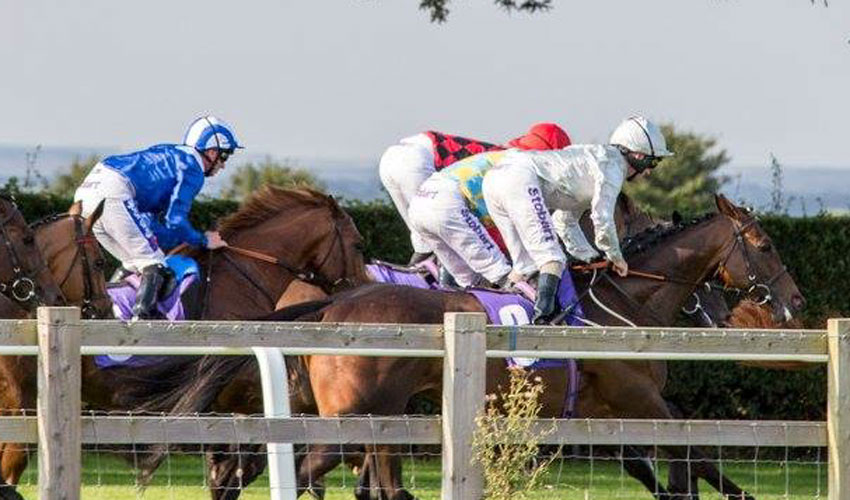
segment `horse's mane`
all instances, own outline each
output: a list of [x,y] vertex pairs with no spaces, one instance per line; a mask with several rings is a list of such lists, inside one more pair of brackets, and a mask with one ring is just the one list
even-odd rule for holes
[[687,229],[694,227],[712,219],[720,213],[715,212],[711,212],[695,218],[670,225],[668,224],[659,224],[646,229],[630,237],[625,238],[621,245],[622,251],[624,256],[634,256],[657,246],[669,238],[673,236],[681,233]]
[[270,185],[266,185],[243,202],[239,209],[234,213],[222,219],[219,224],[219,230],[224,234],[232,234],[241,230],[254,227],[280,214],[282,211],[306,207],[319,208],[328,207],[335,213],[342,212],[334,198],[311,188],[285,189]]
[[62,213],[57,213],[46,216],[40,219],[29,224],[30,228],[34,230],[44,225],[52,223],[58,220],[66,218],[70,216],[70,214],[66,212]]

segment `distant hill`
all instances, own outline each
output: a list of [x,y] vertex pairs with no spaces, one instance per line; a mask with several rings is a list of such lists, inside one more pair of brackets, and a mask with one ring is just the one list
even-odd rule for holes
[[[795,165],[783,167],[783,190],[790,215],[813,215],[822,209],[833,212],[844,213],[850,212],[850,166],[805,166]],[[358,159],[296,158],[288,160],[292,165],[314,171],[328,187],[331,193],[349,199],[372,200],[386,197],[381,188],[377,172],[377,157],[373,159]],[[744,166],[732,165],[724,168],[722,173],[732,179],[722,190],[723,193],[758,209],[767,209],[771,204],[772,180],[769,166]],[[92,154],[112,154],[114,150],[90,148],[47,148],[41,150],[36,161],[36,167],[45,177],[52,178],[64,171],[76,156],[86,157]],[[15,175],[22,176],[26,171],[26,155],[35,148],[0,145],[0,183],[4,183],[9,176]],[[225,170],[223,174],[210,180],[203,192],[214,197],[226,183],[229,172]],[[261,154],[238,155],[229,170],[243,162],[260,160],[265,156]]]

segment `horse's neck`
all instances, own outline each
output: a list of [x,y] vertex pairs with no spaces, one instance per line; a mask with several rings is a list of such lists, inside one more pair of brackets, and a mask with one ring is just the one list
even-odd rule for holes
[[632,266],[634,270],[663,275],[673,280],[668,282],[662,282],[636,278],[628,287],[633,300],[645,308],[643,316],[654,322],[662,322],[661,327],[674,322],[682,303],[691,295],[698,284],[706,280],[718,266],[734,240],[734,232],[732,222],[724,215],[718,215],[671,238],[645,259],[635,261]]
[[[213,319],[224,317],[252,317],[272,312],[281,296],[298,277],[285,267],[231,254],[227,257],[220,255],[214,257],[210,280],[211,289],[207,297],[201,298],[210,302],[204,306],[204,316]],[[275,235],[273,241],[257,238],[244,231],[231,238],[230,244],[247,249],[261,252],[282,259],[289,268],[296,270],[305,269],[312,259],[316,244],[315,239],[307,238],[312,233],[308,216],[312,210],[305,211],[276,224],[274,219],[259,225],[258,230],[271,225],[283,228],[280,233]],[[286,251],[281,252],[281,242],[287,245]],[[234,260],[235,264],[227,261],[228,257]]]

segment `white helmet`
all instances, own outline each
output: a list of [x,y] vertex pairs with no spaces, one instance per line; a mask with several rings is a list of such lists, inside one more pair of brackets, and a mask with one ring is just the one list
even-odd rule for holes
[[619,126],[613,132],[609,140],[610,144],[620,146],[632,152],[640,153],[656,158],[672,156],[674,154],[668,150],[666,145],[666,141],[659,127],[642,116],[636,115],[628,118],[621,122]]
[[198,118],[191,123],[183,139],[183,144],[193,147],[199,151],[204,151],[209,149],[232,150],[243,147],[238,142],[232,128],[225,122],[213,116],[209,115]]

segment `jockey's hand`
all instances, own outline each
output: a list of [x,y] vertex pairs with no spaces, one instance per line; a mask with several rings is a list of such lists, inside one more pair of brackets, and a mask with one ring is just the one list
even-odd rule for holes
[[219,232],[217,231],[208,231],[204,233],[207,238],[207,249],[211,250],[228,246],[227,242],[223,240]]
[[628,265],[625,261],[611,261],[611,265],[614,271],[621,277],[627,277],[629,268]]

